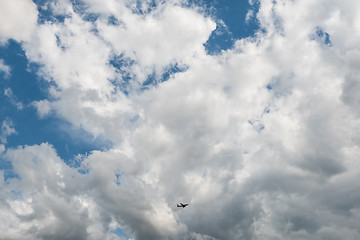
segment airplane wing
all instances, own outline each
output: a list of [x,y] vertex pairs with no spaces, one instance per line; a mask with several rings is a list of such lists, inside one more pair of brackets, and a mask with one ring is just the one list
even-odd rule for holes
[[179,203],[181,204],[177,204],[177,207],[182,207],[183,208],[189,205],[187,204]]

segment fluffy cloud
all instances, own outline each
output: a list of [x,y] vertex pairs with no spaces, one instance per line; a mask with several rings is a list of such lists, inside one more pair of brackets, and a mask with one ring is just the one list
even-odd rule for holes
[[[64,22],[47,22],[38,26],[31,40],[23,44],[28,59],[41,65],[39,75],[52,83],[49,99],[35,103],[41,117],[52,111],[76,126],[82,127],[93,134],[100,134],[114,143],[109,151],[95,151],[81,158],[81,166],[77,169],[65,165],[51,145],[45,144],[2,150],[2,158],[12,162],[15,173],[20,177],[1,182],[2,219],[4,236],[11,239],[83,239],[116,238],[112,230],[120,227],[129,238],[146,239],[359,239],[360,186],[356,181],[359,174],[359,98],[357,94],[359,50],[358,45],[360,34],[357,14],[360,4],[352,0],[342,1],[279,1],[261,0],[257,16],[261,29],[251,38],[238,40],[234,48],[215,56],[207,55],[203,45],[216,25],[197,9],[187,7],[180,2],[157,2],[155,6],[145,0],[139,8],[134,8],[133,2],[108,1],[106,5],[94,0],[86,1],[82,9],[74,9],[63,0],[61,13],[67,13]],[[187,67],[183,71],[172,73],[168,81],[161,81],[160,75],[176,64]],[[177,201],[190,202],[188,209],[176,209]],[[154,73],[156,78],[144,91],[144,84]],[[91,20],[92,13],[97,17]]]
[[91,239],[96,239],[96,223],[93,227],[91,218],[97,218],[93,215],[92,208],[92,203],[85,195],[81,195],[81,190],[78,192],[74,191],[75,186],[72,181],[76,179],[78,173],[75,170],[68,167],[58,158],[54,149],[48,144],[41,145],[8,150],[1,156],[5,159],[11,161],[15,172],[19,177],[6,182],[1,183],[2,194],[1,225],[2,236],[8,239],[44,239],[48,238],[63,239],[87,239],[89,230]]
[[37,7],[32,0],[18,0],[12,1],[0,0],[0,43],[5,43],[9,39],[13,39],[17,41],[24,41],[29,40],[37,24],[37,13],[38,15]]

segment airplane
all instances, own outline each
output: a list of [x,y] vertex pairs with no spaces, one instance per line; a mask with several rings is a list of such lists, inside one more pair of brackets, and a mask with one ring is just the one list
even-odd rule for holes
[[184,208],[190,204],[185,204],[181,203],[176,205],[178,206],[176,207],[180,207]]

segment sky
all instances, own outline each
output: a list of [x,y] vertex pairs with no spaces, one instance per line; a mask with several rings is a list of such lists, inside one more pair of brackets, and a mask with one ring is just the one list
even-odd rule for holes
[[[356,0],[132,0],[0,0],[0,235],[2,239],[46,239],[191,240],[288,240],[360,239],[360,94],[360,15],[360,2]],[[189,203],[186,208],[176,208],[178,202]]]

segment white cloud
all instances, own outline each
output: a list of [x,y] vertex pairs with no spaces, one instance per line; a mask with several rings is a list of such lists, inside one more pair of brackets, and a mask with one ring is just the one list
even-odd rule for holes
[[[163,199],[155,196],[151,186],[139,181],[136,174],[131,172],[133,167],[127,167],[126,158],[123,154],[114,152],[102,153],[95,153],[89,157],[88,162],[92,168],[88,175],[83,175],[65,165],[63,161],[58,158],[53,147],[47,144],[43,144],[15,149],[8,149],[2,157],[11,161],[15,172],[21,178],[9,180],[9,183],[2,183],[1,188],[3,193],[7,194],[6,201],[1,210],[1,216],[7,216],[6,220],[0,219],[5,237],[12,238],[19,236],[31,239],[42,239],[51,236],[57,239],[61,239],[67,236],[74,239],[103,239],[111,235],[109,227],[115,221],[125,227],[131,227],[129,233],[130,237],[133,231],[140,238],[150,237],[161,238],[183,232],[187,228],[183,225],[178,223],[178,219]],[[115,169],[120,169],[125,174],[121,178],[119,187],[116,183]],[[142,230],[135,230],[139,224],[143,226]],[[126,185],[123,185],[123,179],[126,179]],[[101,163],[98,158],[102,158]],[[148,187],[147,191],[144,187]]]
[[51,110],[51,103],[47,100],[39,100],[41,101],[37,101],[33,102],[33,106],[37,109],[38,116],[41,118],[43,118],[49,114]]
[[245,20],[247,23],[254,17],[254,11],[250,9],[250,11],[249,9],[246,15]]
[[29,0],[16,0],[10,1],[4,0],[0,0],[0,43],[5,43],[9,39],[13,39],[17,41],[24,41],[29,40],[37,24],[37,15],[38,13],[37,8],[33,1]]
[[7,138],[12,135],[16,133],[17,133],[14,127],[14,124],[11,119],[6,119],[5,121],[4,119],[1,125],[0,138],[0,142],[6,144],[7,142]]
[[[1,188],[7,207],[2,208],[3,231],[8,238],[64,238],[64,234],[77,239],[101,239],[111,236],[110,229],[119,225],[130,237],[138,239],[320,239],[332,237],[351,240],[359,238],[360,185],[356,181],[359,175],[358,160],[360,155],[359,126],[358,69],[359,52],[358,45],[359,35],[357,11],[360,5],[354,1],[288,1],[260,0],[260,10],[256,15],[262,28],[254,37],[237,41],[234,48],[215,56],[206,55],[202,45],[214,28],[214,22],[193,9],[183,7],[177,3],[163,3],[144,15],[136,14],[122,2],[108,1],[104,4],[94,0],[86,2],[86,11],[101,14],[95,22],[86,21],[63,2],[67,17],[64,23],[44,23],[37,28],[35,37],[23,45],[29,60],[42,64],[40,75],[55,84],[49,91],[51,98],[36,103],[40,117],[53,111],[73,124],[95,134],[101,134],[115,145],[107,151],[95,151],[84,157],[79,173],[63,163],[52,146],[45,144],[6,150],[3,154],[12,164],[20,179],[11,179],[9,184],[2,183]],[[153,70],[160,72],[167,66],[176,63],[188,66],[186,71],[172,74],[168,81],[153,85],[141,92],[141,84]],[[109,63],[113,57],[122,54],[121,72]],[[186,201],[191,204],[185,209],[176,209],[177,201]],[[120,84],[129,84],[128,93],[121,92]],[[108,24],[110,15],[118,20],[118,25]],[[21,192],[23,198],[17,199],[10,191]],[[326,32],[332,44],[326,44]],[[130,80],[122,76],[124,72],[130,75]]]
[[5,64],[3,59],[0,59],[0,72],[2,72],[6,78],[10,77],[11,70],[10,66],[9,66]]
[[[83,126],[95,135],[106,134],[113,142],[122,140],[121,134],[131,125],[131,121],[139,115],[139,109],[133,105],[133,101],[120,91],[119,85],[127,84],[131,95],[136,94],[142,83],[155,70],[161,75],[166,66],[177,63],[182,65],[186,64],[197,55],[205,54],[203,44],[207,39],[214,27],[214,23],[209,19],[205,18],[198,13],[169,3],[145,17],[134,14],[120,2],[114,2],[115,6],[123,11],[115,15],[120,21],[129,26],[125,28],[121,25],[106,25],[109,16],[113,16],[112,10],[103,14],[94,24],[83,20],[79,15],[71,10],[66,13],[68,17],[63,24],[44,24],[39,26],[33,41],[24,44],[28,58],[44,66],[41,71],[41,75],[57,85],[50,92],[55,101],[46,105],[54,108],[59,115],[64,117],[76,126]],[[111,59],[122,54],[133,62],[133,66],[125,67],[124,71],[128,72],[133,78],[127,83],[123,77],[110,63]],[[92,30],[96,27],[99,32],[97,33]]]
[[11,179],[8,184],[1,183],[2,192],[7,193],[7,198],[1,208],[1,227],[2,236],[11,239],[41,239],[46,238],[57,235],[61,238],[66,237],[73,239],[86,239],[87,233],[92,227],[90,218],[92,218],[91,203],[87,200],[86,196],[66,193],[74,175],[76,178],[76,171],[66,166],[57,156],[53,148],[47,144],[42,145],[15,149],[8,149],[3,157],[11,161],[15,172],[21,179]]
[[134,58],[139,65],[142,71],[150,69],[150,72],[154,66],[158,71],[167,65],[176,63],[185,64],[196,54],[202,54],[204,46],[203,45],[207,40],[210,34],[215,28],[214,22],[189,9],[185,9],[176,5],[167,4],[163,7],[160,7],[144,17],[140,15],[129,14],[130,9],[126,9],[126,13],[118,13],[115,16],[122,25],[118,26],[108,25],[106,17],[103,21],[98,21],[98,28],[105,40],[111,43],[117,54],[124,54]]
[[7,88],[4,90],[4,94],[8,99],[10,103],[17,107],[18,110],[22,110],[23,108],[23,103],[17,100],[16,96],[14,95],[12,90],[10,89],[12,88]]

